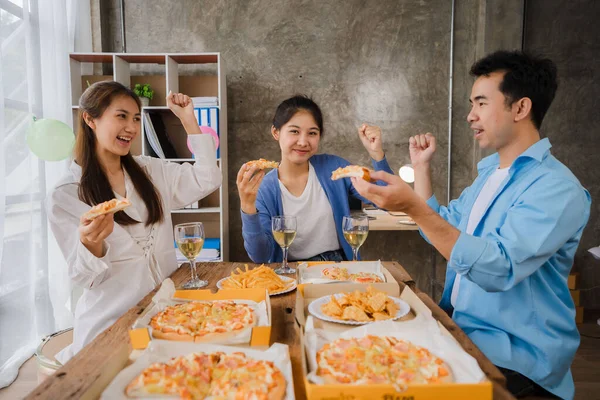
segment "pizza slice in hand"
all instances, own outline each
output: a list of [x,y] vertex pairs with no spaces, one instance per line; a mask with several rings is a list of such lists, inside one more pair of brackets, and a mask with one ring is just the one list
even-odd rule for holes
[[100,216],[105,214],[114,213],[122,210],[130,206],[131,202],[125,198],[121,200],[115,198],[111,200],[98,204],[94,206],[87,212],[82,216],[88,220],[92,220]]
[[345,178],[355,177],[363,179],[367,181],[371,181],[369,169],[360,166],[354,165],[347,165],[349,166],[339,168],[332,172],[331,179],[334,180]]
[[254,160],[250,161],[246,163],[246,165],[251,166],[255,166],[262,170],[267,169],[275,169],[279,167],[279,163],[274,161],[269,161],[265,159],[261,158],[262,159]]

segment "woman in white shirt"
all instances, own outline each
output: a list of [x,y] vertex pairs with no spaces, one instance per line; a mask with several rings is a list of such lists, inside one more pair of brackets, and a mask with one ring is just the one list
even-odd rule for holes
[[[141,105],[138,97],[128,88],[119,83],[106,81],[93,84],[82,95],[79,102],[78,132],[74,157],[68,172],[49,196],[47,205],[50,225],[68,265],[69,275],[74,284],[85,289],[75,308],[73,343],[58,354],[57,359],[63,364],[177,269],[170,210],[183,207],[208,195],[220,186],[223,177],[216,163],[215,145],[211,136],[202,134],[196,120],[191,99],[184,94],[169,94],[167,101],[169,107],[180,120],[188,134],[195,156],[195,164],[166,162],[157,158],[130,155],[131,142],[140,134]],[[133,205],[123,211],[102,216],[90,221],[80,217],[94,205],[112,199],[127,197]]]

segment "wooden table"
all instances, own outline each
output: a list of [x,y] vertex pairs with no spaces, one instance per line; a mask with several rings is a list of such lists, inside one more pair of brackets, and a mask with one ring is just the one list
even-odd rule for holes
[[[128,332],[133,323],[150,303],[156,290],[151,292],[82,350],[57,372],[39,385],[28,395],[27,399],[92,399],[97,397],[113,378],[114,372],[119,370],[127,363],[131,349]],[[514,398],[504,389],[505,381],[504,377],[499,371],[481,352],[460,329],[426,294],[419,291],[408,274],[401,265],[395,262],[383,262],[384,266],[389,270],[396,280],[409,286],[433,312],[433,316],[441,322],[462,345],[464,349],[478,361],[480,366],[494,385],[494,399],[509,399]],[[289,347],[293,372],[295,393],[298,400],[306,398],[302,374],[298,327],[294,314],[295,292],[271,297],[272,323],[271,342],[286,343]],[[200,278],[209,280],[209,288],[214,289],[218,280],[230,274],[234,268],[243,267],[243,263],[227,263],[198,263],[198,270]],[[189,269],[185,266],[175,271],[171,277],[177,287],[189,278]]]
[[376,231],[396,231],[400,230],[405,231],[405,230],[412,231],[418,231],[418,225],[409,223],[410,219],[407,215],[400,215],[380,214],[377,215],[372,215],[373,219],[369,218],[369,230]]

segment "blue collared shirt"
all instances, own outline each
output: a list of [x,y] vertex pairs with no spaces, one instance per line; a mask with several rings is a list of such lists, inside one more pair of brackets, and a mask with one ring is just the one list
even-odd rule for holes
[[499,167],[499,157],[497,153],[482,160],[478,165],[478,177],[460,196],[446,207],[441,207],[434,196],[426,202],[447,221],[461,231],[448,263],[444,293],[440,305],[445,309],[451,309],[450,299],[452,289],[457,273],[462,276],[453,314],[453,319],[494,364],[519,372],[561,398],[574,398],[574,387],[570,366],[579,345],[580,338],[575,322],[575,307],[566,283],[581,236],[590,214],[591,197],[568,168],[551,155],[549,139],[543,139],[534,144],[516,159],[510,167],[508,176],[501,184],[471,236],[465,233],[471,210],[486,180]]

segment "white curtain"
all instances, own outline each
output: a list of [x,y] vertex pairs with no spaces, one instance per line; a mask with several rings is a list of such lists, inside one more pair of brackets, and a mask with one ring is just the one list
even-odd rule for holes
[[48,227],[44,206],[45,195],[67,168],[68,160],[51,163],[37,159],[26,147],[26,136],[33,117],[57,119],[72,125],[68,52],[91,51],[90,1],[66,0],[1,0],[0,5],[0,104],[2,108],[0,115],[0,140],[1,146],[0,169],[0,388],[8,385],[16,378],[19,368],[34,352],[43,336],[70,326],[72,322],[71,291],[64,260]]

